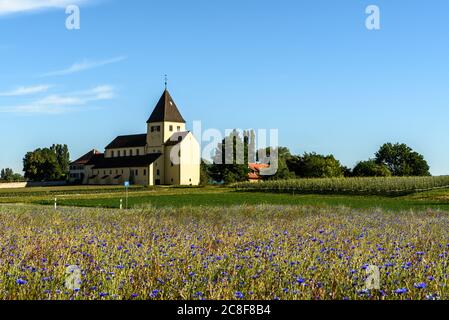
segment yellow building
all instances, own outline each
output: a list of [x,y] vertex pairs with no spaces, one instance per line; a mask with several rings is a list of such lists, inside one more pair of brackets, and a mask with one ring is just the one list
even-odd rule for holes
[[200,148],[199,144],[191,132],[186,131],[186,123],[169,93],[165,90],[147,122],[147,134],[120,136],[113,140],[105,149],[104,154],[94,154],[84,166],[85,176],[83,183],[101,185],[118,185],[128,181],[132,184],[145,185],[200,185]]

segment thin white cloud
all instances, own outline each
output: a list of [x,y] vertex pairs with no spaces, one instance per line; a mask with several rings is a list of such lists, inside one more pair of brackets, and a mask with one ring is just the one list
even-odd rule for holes
[[0,16],[28,12],[50,9],[64,8],[70,5],[77,5],[85,3],[90,0],[0,0]]
[[37,86],[27,86],[29,87],[22,86],[7,92],[0,92],[0,97],[4,97],[23,96],[30,95],[45,92],[52,86],[48,85],[39,85]]
[[69,93],[67,94],[53,94],[32,102],[28,104],[9,107],[0,107],[0,113],[32,114],[58,114],[70,112],[76,110],[75,107],[85,106],[89,103],[97,101],[110,100],[115,97],[115,91],[114,87],[107,85],[103,85],[101,86],[97,86],[91,89],[83,91]]
[[59,76],[68,75],[92,69],[111,64],[117,63],[123,61],[127,59],[127,57],[122,56],[100,61],[85,60],[81,62],[75,63],[69,67],[65,69],[55,71],[43,74],[42,77]]

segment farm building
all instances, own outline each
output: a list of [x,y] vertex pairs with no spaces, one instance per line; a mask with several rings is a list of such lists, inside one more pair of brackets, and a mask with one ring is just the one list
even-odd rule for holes
[[85,167],[88,162],[95,156],[101,155],[101,154],[98,150],[93,149],[78,159],[70,163],[70,167],[69,182],[72,183],[80,183],[84,184],[87,183],[86,169]]
[[269,165],[267,164],[255,163],[249,163],[248,168],[249,166],[248,180],[249,182],[253,182],[255,183],[260,182],[263,180],[263,176],[261,174],[261,170],[269,168]]
[[[118,185],[128,181],[132,184],[145,185],[198,185],[200,181],[200,146],[192,133],[186,130],[186,123],[169,92],[165,90],[147,121],[147,132],[143,134],[119,136],[107,145],[103,154],[99,153],[93,154],[87,162],[82,166],[83,184],[108,185]],[[75,161],[72,167],[82,168]]]

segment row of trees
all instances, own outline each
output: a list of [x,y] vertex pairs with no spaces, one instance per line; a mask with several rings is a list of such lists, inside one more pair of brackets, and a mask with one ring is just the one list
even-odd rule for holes
[[3,182],[14,182],[23,181],[24,179],[25,178],[21,175],[17,173],[14,173],[13,169],[9,168],[5,168],[0,170],[0,181]]
[[[378,151],[372,159],[360,162],[352,169],[344,166],[332,155],[322,155],[315,153],[306,153],[302,155],[293,155],[287,147],[280,147],[275,150],[269,148],[255,152],[255,160],[270,164],[270,155],[277,151],[278,164],[276,174],[264,178],[268,180],[276,180],[298,178],[320,178],[343,177],[377,177],[400,176],[430,176],[429,166],[423,156],[404,144],[385,143]],[[213,163],[209,164],[203,160],[201,171],[201,181],[206,184],[208,180],[221,181],[225,183],[239,182],[247,180],[249,170],[246,163],[255,161],[251,159],[254,146],[253,133],[245,132],[242,138],[237,132],[233,132],[230,136],[226,137],[217,147]],[[238,150],[244,150],[243,155],[244,162],[238,162]],[[226,154],[225,150],[230,150],[234,151]],[[225,159],[231,155],[232,159]]]

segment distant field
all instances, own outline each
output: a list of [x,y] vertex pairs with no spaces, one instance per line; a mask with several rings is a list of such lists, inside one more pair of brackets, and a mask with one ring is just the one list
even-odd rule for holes
[[[134,187],[129,190],[129,207],[146,207],[150,206],[159,207],[209,206],[255,205],[262,204],[289,205],[326,206],[345,206],[358,209],[375,208],[380,208],[388,210],[406,210],[410,209],[423,210],[429,208],[449,211],[449,189],[443,189],[400,196],[374,196],[342,195],[294,194],[251,192],[239,192],[231,188],[219,187],[189,188],[180,188],[160,187],[154,188]],[[123,187],[113,187],[79,186],[73,187],[36,188],[0,191],[0,203],[27,203],[49,205],[54,204],[54,198],[58,198],[58,205],[69,206],[119,208],[121,198],[125,205],[125,193]]]
[[[305,299],[380,299],[449,299],[448,231],[449,217],[446,213],[434,211],[414,211],[387,213],[380,210],[363,211],[345,208],[294,207],[277,205],[257,206],[158,208],[123,210],[84,208],[54,208],[31,205],[4,205],[0,206],[0,284],[0,300],[137,299],[163,300],[202,299],[296,300]],[[379,290],[368,290],[366,282],[367,270],[373,266],[379,268]],[[78,270],[79,278],[77,290],[65,285],[75,281],[69,267]]]
[[319,194],[360,195],[399,196],[419,192],[428,191],[445,188],[449,188],[449,176],[431,176],[427,177],[364,177],[342,178],[325,178],[303,179],[277,180],[266,181],[259,183],[253,183],[249,182],[237,183],[232,186],[236,189],[240,191],[300,194]]

